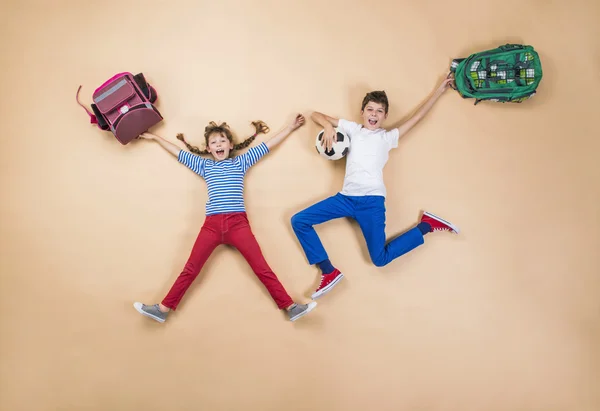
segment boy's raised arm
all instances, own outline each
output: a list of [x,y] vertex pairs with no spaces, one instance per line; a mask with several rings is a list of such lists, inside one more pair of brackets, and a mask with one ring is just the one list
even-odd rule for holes
[[449,86],[454,79],[446,78],[441,83],[430,98],[426,102],[423,106],[419,108],[415,114],[408,120],[399,126],[397,128],[399,132],[399,138],[401,137],[413,128],[431,109],[444,92]]

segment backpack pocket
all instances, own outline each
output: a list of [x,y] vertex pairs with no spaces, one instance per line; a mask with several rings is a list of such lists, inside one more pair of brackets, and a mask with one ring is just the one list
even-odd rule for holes
[[119,116],[111,126],[111,130],[119,142],[125,145],[149,129],[149,128],[163,120],[161,115],[155,107],[150,103],[144,102],[130,108]]
[[137,95],[136,90],[127,77],[122,77],[110,83],[104,88],[94,95],[93,100],[99,110],[105,117],[110,124],[114,124],[117,118],[125,113],[132,107],[142,103],[141,97]]

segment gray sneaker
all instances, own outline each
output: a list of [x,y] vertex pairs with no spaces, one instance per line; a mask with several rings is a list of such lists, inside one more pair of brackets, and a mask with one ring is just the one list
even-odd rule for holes
[[313,301],[308,304],[294,304],[291,309],[287,311],[291,321],[294,321],[299,318],[303,316],[311,311],[316,307],[317,303]]
[[140,313],[161,323],[164,323],[167,317],[168,312],[164,312],[160,311],[158,304],[151,305],[151,306],[143,304],[139,302],[135,302],[133,305],[136,310]]

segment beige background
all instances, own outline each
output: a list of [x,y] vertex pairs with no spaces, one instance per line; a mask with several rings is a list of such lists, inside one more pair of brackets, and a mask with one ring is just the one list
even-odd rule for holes
[[[600,409],[599,151],[600,5],[597,1],[418,1],[239,1],[36,2],[3,1],[0,11],[0,140],[1,224],[0,271],[0,409],[4,411],[91,410],[225,410],[596,411]],[[201,143],[203,127],[211,120],[229,122],[239,138],[251,131],[250,120],[263,119],[276,132],[294,111],[316,110],[357,120],[361,97],[371,89],[386,89],[392,104],[388,126],[408,116],[444,77],[451,59],[510,42],[532,43],[542,56],[545,76],[537,97],[521,105],[473,104],[450,90],[392,154],[385,173],[388,190],[388,234],[397,234],[412,226],[424,208],[459,224],[462,235],[428,235],[425,246],[379,270],[371,264],[358,226],[341,219],[318,228],[333,260],[348,276],[309,316],[292,324],[277,310],[238,252],[220,247],[175,314],[163,326],[141,316],[131,307],[134,300],[154,303],[162,298],[183,265],[204,218],[205,183],[154,144],[142,141],[125,147],[92,125],[74,99],[78,85],[83,85],[81,97],[89,104],[94,88],[119,71],[143,72],[159,92],[159,108],[167,120],[155,130],[174,140],[175,133],[184,131],[192,142]],[[288,221],[294,213],[341,188],[344,164],[321,160],[312,145],[319,128],[311,121],[250,172],[246,181],[247,205],[253,227],[268,260],[294,298],[306,301],[317,282],[318,270],[307,265]]]

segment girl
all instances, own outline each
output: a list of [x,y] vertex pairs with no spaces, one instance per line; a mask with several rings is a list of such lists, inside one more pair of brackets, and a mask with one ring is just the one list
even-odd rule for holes
[[[133,305],[138,312],[161,323],[165,321],[170,310],[175,310],[186,291],[197,276],[214,249],[221,244],[228,244],[239,250],[270,294],[280,310],[284,308],[292,322],[314,309],[316,302],[302,305],[294,303],[266,261],[250,227],[246,213],[243,195],[245,173],[258,161],[293,132],[304,124],[305,119],[301,114],[297,114],[291,123],[269,140],[250,149],[244,154],[234,157],[230,155],[235,150],[247,147],[259,133],[266,133],[270,130],[263,121],[253,122],[256,132],[242,143],[234,145],[231,131],[226,123],[218,125],[212,121],[205,129],[206,150],[202,151],[188,144],[180,133],[177,137],[192,153],[182,150],[175,145],[154,134],[146,132],[139,137],[155,141],[168,152],[177,157],[178,161],[205,179],[208,189],[208,200],[206,204],[206,219],[198,235],[188,260],[172,287],[160,304],[148,305],[137,302]],[[211,154],[213,159],[202,158],[199,154]]]

